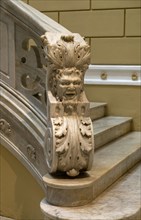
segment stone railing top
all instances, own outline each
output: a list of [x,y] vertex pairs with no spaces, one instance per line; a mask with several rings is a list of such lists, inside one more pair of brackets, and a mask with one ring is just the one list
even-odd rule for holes
[[46,16],[42,13],[30,6],[20,0],[1,0],[0,2],[0,6],[1,6],[7,10],[13,15],[15,16],[24,23],[40,35],[46,32],[46,31],[55,32],[60,32],[71,33],[71,32],[50,18]]

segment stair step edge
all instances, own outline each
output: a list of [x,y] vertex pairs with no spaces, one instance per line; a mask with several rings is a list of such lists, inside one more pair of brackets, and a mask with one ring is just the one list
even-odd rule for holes
[[128,117],[116,117],[108,116],[102,119],[98,119],[96,122],[93,122],[94,134],[95,145],[95,149],[96,149],[108,143],[113,140],[118,138],[123,135],[131,131],[131,126],[132,118]]
[[107,104],[105,103],[100,103],[92,102],[94,103],[90,103],[90,114],[91,120],[95,120],[103,117],[106,115],[106,108]]
[[131,133],[124,136],[112,143],[106,145],[102,148],[95,152],[94,157],[94,162],[93,167],[91,171],[89,171],[90,176],[94,178],[94,184],[93,182],[94,188],[93,187],[94,194],[94,198],[95,198],[110,185],[126,172],[129,169],[141,160],[141,153],[140,138],[141,132],[131,132]]
[[141,171],[141,163],[139,163],[127,173],[123,176],[106,190],[98,197],[92,202],[87,205],[74,208],[64,207],[58,207],[47,204],[45,198],[41,203],[41,207],[43,211],[47,213],[46,215],[48,220],[54,219],[57,217],[61,220],[65,219],[70,220],[74,220],[78,219],[85,220],[87,219],[92,220],[110,220],[108,219],[115,220],[125,220],[130,219],[128,220],[134,219],[139,220],[141,216],[141,204],[140,202],[141,196],[140,182],[141,174],[140,169]]

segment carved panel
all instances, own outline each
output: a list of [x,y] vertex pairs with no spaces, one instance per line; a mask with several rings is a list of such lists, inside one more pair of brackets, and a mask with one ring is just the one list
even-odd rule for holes
[[24,96],[29,100],[32,105],[37,106],[37,107],[41,112],[41,114],[45,114],[46,110],[46,100],[45,75],[45,71],[43,67],[42,60],[43,58],[41,52],[40,54],[41,44],[40,39],[37,38],[34,32],[28,31],[23,28],[25,27],[22,28],[17,25],[16,26],[16,76],[17,74],[16,81],[16,89]]
[[8,40],[8,29],[7,24],[3,23],[5,22],[0,21],[0,34],[1,32],[0,37],[0,56],[1,64],[0,68],[1,72],[2,72],[7,75],[8,73],[8,45],[9,47]]
[[14,36],[14,23],[9,13],[4,12],[1,7],[0,9],[0,15],[1,13],[0,20],[0,78],[7,83],[12,86],[14,86],[15,70],[15,55]]

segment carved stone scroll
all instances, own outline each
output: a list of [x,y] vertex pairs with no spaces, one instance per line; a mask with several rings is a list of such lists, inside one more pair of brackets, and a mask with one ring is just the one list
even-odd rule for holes
[[47,129],[45,141],[45,152],[49,173],[55,173],[60,170],[70,176],[77,176],[81,171],[85,171],[90,169],[92,165],[94,148],[93,131],[92,123],[89,114],[89,103],[85,95],[84,88],[84,74],[88,67],[90,59],[90,49],[88,45],[79,34],[73,34],[71,35],[47,32],[42,37],[44,51],[47,62],[47,106]]

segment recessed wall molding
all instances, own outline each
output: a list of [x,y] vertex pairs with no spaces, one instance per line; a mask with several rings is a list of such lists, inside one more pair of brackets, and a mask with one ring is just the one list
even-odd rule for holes
[[[89,68],[86,73],[85,78],[84,80],[85,84],[98,85],[118,85],[137,86],[141,86],[141,66],[137,65],[90,65]],[[135,76],[137,77],[132,77]],[[107,77],[104,77],[105,76]]]

